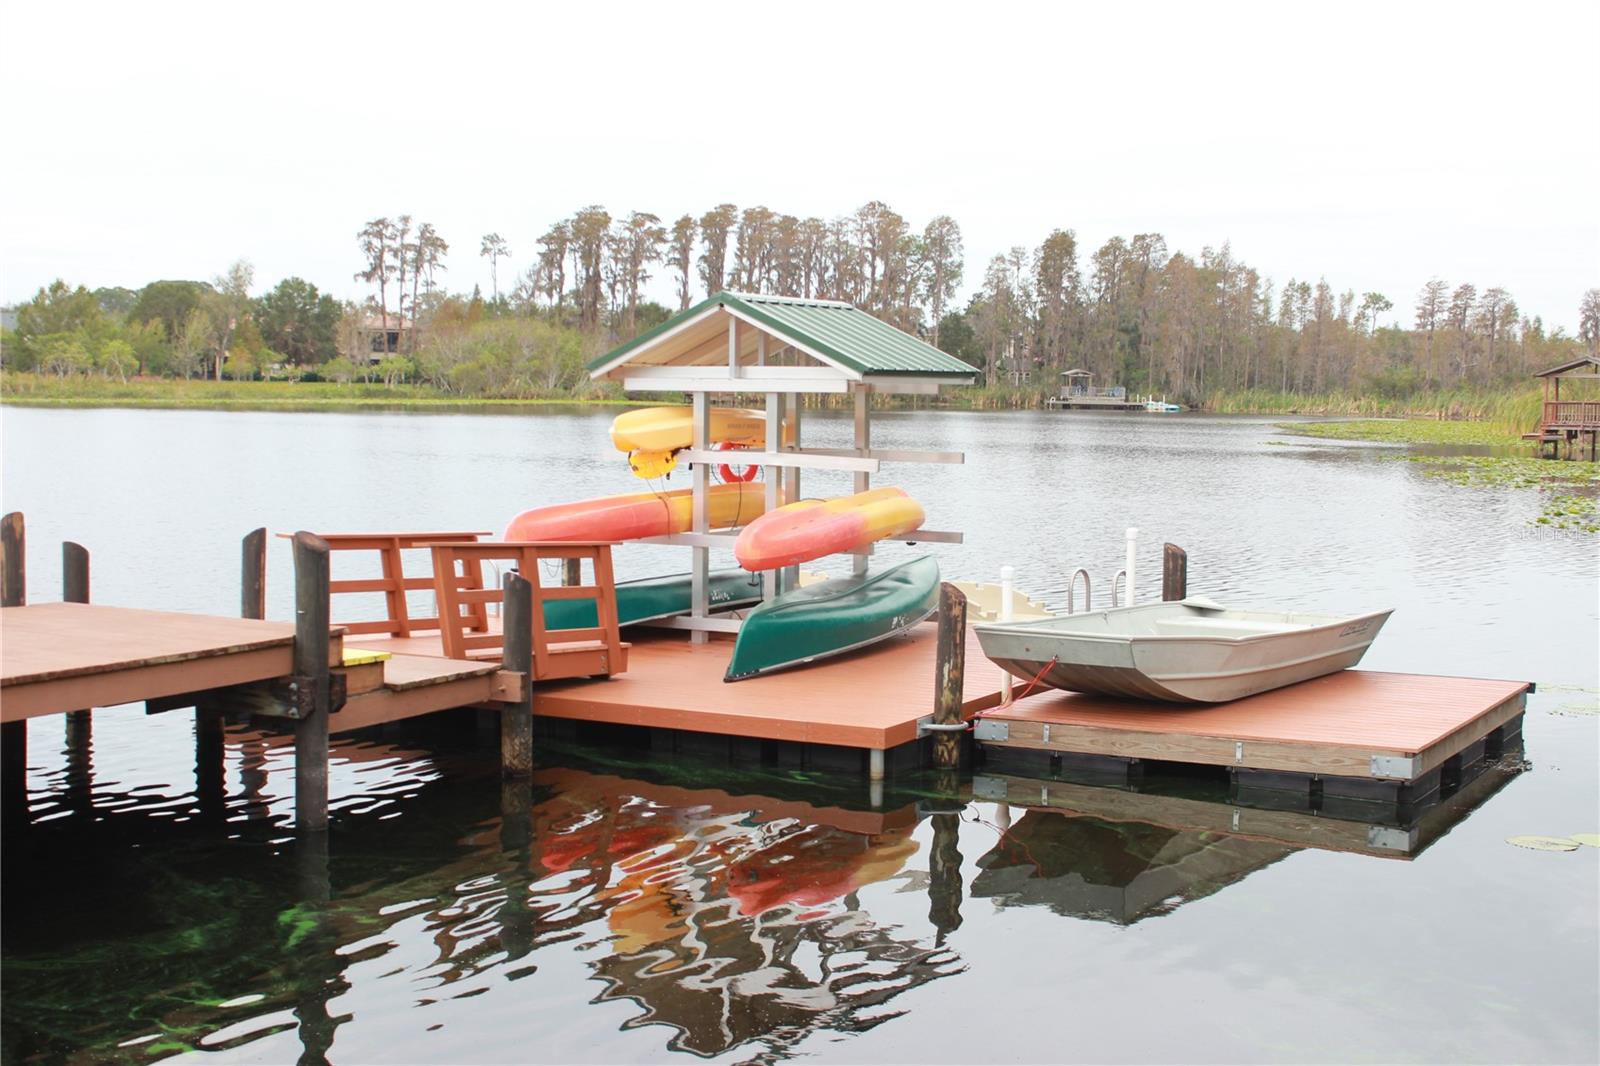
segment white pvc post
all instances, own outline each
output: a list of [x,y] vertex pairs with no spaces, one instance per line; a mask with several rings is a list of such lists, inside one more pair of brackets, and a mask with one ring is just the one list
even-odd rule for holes
[[1124,602],[1124,606],[1133,606],[1135,602],[1136,546],[1138,531],[1137,527],[1128,527],[1126,531],[1126,544]]
[[[998,621],[1003,624],[1012,622],[1014,618],[1012,598],[1013,594],[1014,568],[1009,565],[1001,566],[1000,604],[998,610]],[[1008,704],[1012,701],[1013,677],[1009,671],[1003,669],[1003,703]]]

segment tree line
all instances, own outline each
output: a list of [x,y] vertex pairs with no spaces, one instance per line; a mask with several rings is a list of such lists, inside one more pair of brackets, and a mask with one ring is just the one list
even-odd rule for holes
[[1088,369],[1103,383],[1195,401],[1217,391],[1407,391],[1508,381],[1579,350],[1600,351],[1600,288],[1584,294],[1577,339],[1521,311],[1509,291],[1429,279],[1404,311],[1382,292],[1336,291],[1325,279],[1276,282],[1238,257],[1227,243],[1192,255],[1170,250],[1159,233],[1110,238],[1085,258],[1071,229],[1054,229],[1036,247],[1017,246],[991,258],[973,295],[957,307],[966,267],[960,225],[945,214],[917,226],[879,200],[830,221],[723,203],[670,221],[640,210],[618,215],[592,204],[547,227],[520,271],[510,243],[496,232],[483,235],[478,250],[490,267],[491,292],[451,293],[441,284],[451,246],[431,224],[403,214],[372,219],[354,234],[368,298],[342,303],[299,277],[252,297],[253,271],[243,259],[210,281],[156,281],[139,290],[73,288],[58,280],[18,309],[15,332],[0,342],[5,367],[54,374],[285,377],[424,383],[450,393],[524,396],[574,394],[589,388],[584,360],[665,320],[674,310],[646,297],[651,282],[669,281],[677,310],[725,289],[850,302],[972,364],[988,386],[1050,390],[1065,369]]

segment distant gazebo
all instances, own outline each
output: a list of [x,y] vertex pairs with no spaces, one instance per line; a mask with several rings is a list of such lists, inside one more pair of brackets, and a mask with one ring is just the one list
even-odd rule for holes
[[1544,399],[1540,424],[1535,432],[1523,435],[1525,439],[1538,441],[1543,458],[1562,458],[1562,443],[1566,445],[1564,458],[1582,458],[1586,436],[1588,445],[1588,459],[1593,462],[1597,457],[1597,439],[1600,435],[1600,399],[1578,400],[1561,400],[1561,383],[1564,378],[1600,379],[1600,357],[1588,354],[1578,359],[1538,372],[1535,376],[1544,382]]

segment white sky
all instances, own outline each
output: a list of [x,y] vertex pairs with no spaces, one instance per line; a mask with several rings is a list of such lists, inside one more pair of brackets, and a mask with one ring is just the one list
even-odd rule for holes
[[24,300],[49,279],[136,288],[155,278],[210,278],[240,256],[255,263],[258,290],[296,274],[343,298],[362,295],[355,232],[367,218],[404,213],[432,222],[452,246],[446,279],[451,290],[490,289],[480,235],[498,230],[515,252],[500,281],[526,267],[547,224],[591,203],[673,217],[725,201],[829,218],[882,198],[916,226],[947,212],[964,228],[969,293],[990,256],[1014,244],[1036,245],[1054,227],[1076,229],[1084,258],[1110,235],[1154,231],[1188,254],[1221,242],[1280,284],[1291,275],[1388,295],[1407,324],[1416,291],[1429,276],[1509,288],[1523,310],[1574,331],[1581,292],[1600,285],[1600,3],[1070,4],[820,2],[765,4],[56,3],[4,0],[0,86],[6,105],[0,171],[0,301]]

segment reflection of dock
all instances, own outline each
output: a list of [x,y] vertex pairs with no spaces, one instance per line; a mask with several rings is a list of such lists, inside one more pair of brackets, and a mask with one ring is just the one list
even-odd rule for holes
[[1519,757],[1492,761],[1480,758],[1428,799],[1414,805],[1293,800],[1281,793],[1203,787],[1205,783],[1165,781],[1162,788],[1184,787],[1184,793],[1121,789],[1072,781],[981,773],[973,781],[974,798],[1022,808],[1026,812],[1006,829],[999,843],[976,862],[982,871],[972,883],[972,896],[992,898],[1001,905],[1043,906],[1061,914],[1126,924],[1171,912],[1177,906],[1203,898],[1307,847],[1410,860],[1454,828],[1524,769]]

